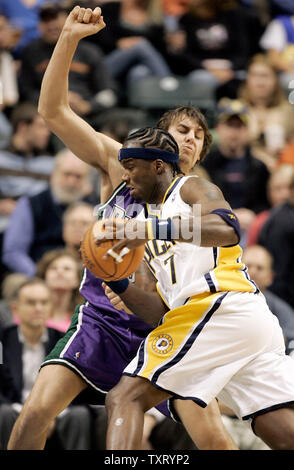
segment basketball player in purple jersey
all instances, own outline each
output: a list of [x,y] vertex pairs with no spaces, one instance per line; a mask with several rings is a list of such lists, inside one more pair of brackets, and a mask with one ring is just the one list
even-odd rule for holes
[[[122,371],[135,355],[141,342],[154,327],[145,323],[137,317],[115,309],[105,295],[101,280],[96,278],[90,271],[86,270],[81,285],[81,292],[85,299],[85,304],[77,307],[70,328],[45,361],[30,395],[15,425],[8,445],[8,449],[42,449],[45,445],[47,430],[52,420],[79,395],[87,395],[89,403],[104,403],[105,395],[119,381]],[[71,110],[68,104],[68,87],[67,82],[71,61],[79,40],[88,35],[96,33],[105,27],[100,8],[93,10],[75,7],[68,17],[45,74],[40,97],[39,110],[51,129],[78,157],[100,170],[103,176],[102,198],[119,184],[103,208],[103,214],[107,217],[134,217],[134,207],[139,210],[124,183],[121,183],[121,169],[117,157],[121,144],[97,132]],[[172,411],[169,403],[165,402],[162,411],[167,415],[171,411],[178,415],[199,449],[237,449],[224,428],[216,400],[204,410],[190,400],[174,400]],[[211,138],[204,118],[195,108],[183,108],[165,117],[159,124],[168,128],[178,142],[180,149],[180,167],[184,173],[188,172],[200,158],[207,153]]]

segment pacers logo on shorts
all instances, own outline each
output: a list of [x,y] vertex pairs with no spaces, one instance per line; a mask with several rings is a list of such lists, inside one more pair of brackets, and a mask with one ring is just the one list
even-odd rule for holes
[[173,346],[173,341],[170,335],[166,334],[160,334],[155,337],[155,338],[152,343],[152,349],[157,353],[162,354],[166,354],[170,352]]

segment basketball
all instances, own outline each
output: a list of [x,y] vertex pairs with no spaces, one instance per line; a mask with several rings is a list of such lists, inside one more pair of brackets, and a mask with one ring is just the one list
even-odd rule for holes
[[144,245],[138,247],[132,250],[123,257],[120,263],[115,262],[114,258],[110,256],[106,259],[102,258],[113,246],[119,240],[107,240],[98,245],[94,242],[98,233],[103,229],[102,225],[104,221],[100,220],[91,225],[87,232],[85,234],[80,246],[81,257],[86,268],[90,270],[95,276],[107,281],[117,281],[128,277],[136,271],[143,259],[144,253]]

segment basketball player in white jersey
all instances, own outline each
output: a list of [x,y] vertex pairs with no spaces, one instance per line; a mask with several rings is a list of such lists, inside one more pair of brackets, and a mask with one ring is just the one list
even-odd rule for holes
[[[178,160],[177,152],[166,151],[167,133],[158,129],[144,128],[130,135],[119,153],[119,159],[124,169],[123,179],[131,189],[134,199],[147,202],[144,217],[121,223],[105,222],[106,231],[97,243],[110,236],[121,239],[112,249],[118,253],[122,247],[131,247],[147,242],[145,259],[157,280],[158,295],[147,293],[125,280],[111,283],[111,287],[134,313],[142,317],[160,311],[164,314],[161,324],[151,332],[141,345],[136,356],[126,368],[120,383],[109,392],[106,401],[109,418],[107,442],[108,449],[138,449],[142,433],[143,413],[170,396],[194,401],[205,408],[215,396],[232,409],[238,417],[251,424],[255,433],[272,449],[294,449],[294,360],[285,354],[285,346],[282,331],[275,316],[270,312],[263,296],[248,276],[246,266],[242,263],[239,243],[240,229],[237,219],[218,188],[197,177],[175,177],[175,165]],[[192,208],[196,204],[201,206],[200,216],[195,219]],[[142,237],[131,239],[126,235],[135,232]],[[149,211],[150,204],[157,205],[157,212]]]

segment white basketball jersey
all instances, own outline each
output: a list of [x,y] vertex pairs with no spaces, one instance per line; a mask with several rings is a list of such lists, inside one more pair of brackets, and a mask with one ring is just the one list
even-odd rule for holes
[[[169,308],[172,309],[184,304],[192,296],[206,292],[232,291],[254,292],[258,290],[254,282],[249,279],[246,266],[241,261],[242,250],[239,245],[231,247],[202,247],[191,243],[172,241],[150,240],[145,246],[145,260],[157,280],[157,290]],[[177,177],[168,188],[163,199],[160,210],[156,213],[151,211],[147,203],[144,211],[139,215],[138,219],[144,219],[152,217],[158,217],[158,219],[179,218],[189,218],[192,214],[192,207],[183,201],[180,194],[181,187],[189,178],[198,176],[189,176],[185,177]]]

